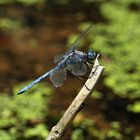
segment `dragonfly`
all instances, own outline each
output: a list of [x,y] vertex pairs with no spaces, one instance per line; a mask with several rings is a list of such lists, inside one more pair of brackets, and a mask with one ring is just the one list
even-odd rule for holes
[[58,64],[52,69],[47,72],[35,80],[31,83],[20,90],[17,94],[21,94],[25,92],[31,88],[42,80],[46,78],[47,77],[49,77],[51,81],[55,87],[59,87],[62,86],[67,77],[67,71],[68,71],[74,75],[77,76],[83,76],[86,74],[88,67],[89,69],[89,64],[93,64],[93,60],[95,59],[96,55],[95,51],[88,49],[87,52],[78,51],[76,48],[78,47],[80,42],[92,28],[92,24],[91,26],[87,27],[79,36],[71,45],[69,50],[64,54],[60,56],[56,56],[54,61]]

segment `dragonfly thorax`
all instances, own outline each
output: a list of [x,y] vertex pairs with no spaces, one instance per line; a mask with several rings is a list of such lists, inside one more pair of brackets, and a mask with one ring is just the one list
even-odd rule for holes
[[76,62],[81,63],[86,61],[86,54],[80,51],[76,50],[70,54],[70,58],[73,63],[78,63]]

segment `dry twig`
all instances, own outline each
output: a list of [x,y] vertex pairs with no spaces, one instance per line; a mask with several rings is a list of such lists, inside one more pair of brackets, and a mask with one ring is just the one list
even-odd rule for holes
[[104,67],[99,65],[98,58],[99,55],[98,55],[95,60],[94,66],[93,67],[90,73],[89,77],[83,87],[73,101],[60,120],[52,129],[47,139],[45,140],[59,140],[61,137],[64,131],[68,125],[76,116],[79,112],[80,111],[81,111],[83,104],[88,97],[89,97],[95,86],[95,85],[97,82],[100,76],[103,71]]

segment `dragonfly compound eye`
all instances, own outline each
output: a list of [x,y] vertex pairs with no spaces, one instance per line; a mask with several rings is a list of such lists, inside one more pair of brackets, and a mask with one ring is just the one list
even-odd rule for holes
[[94,57],[95,59],[96,53],[94,51],[90,50],[88,50],[87,57],[88,60],[93,61]]

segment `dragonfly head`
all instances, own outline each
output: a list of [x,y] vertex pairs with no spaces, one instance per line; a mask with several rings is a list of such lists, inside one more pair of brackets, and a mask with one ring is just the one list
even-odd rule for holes
[[93,61],[96,55],[96,53],[90,49],[87,51],[87,58],[89,61]]

